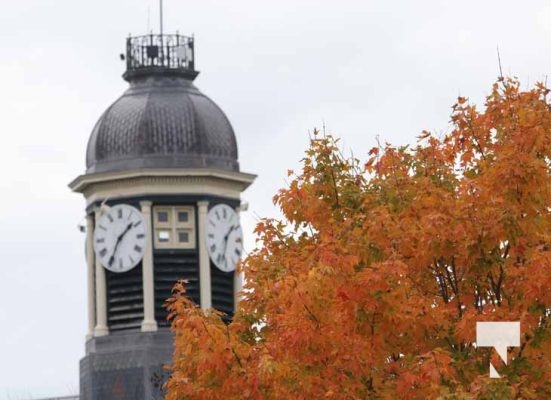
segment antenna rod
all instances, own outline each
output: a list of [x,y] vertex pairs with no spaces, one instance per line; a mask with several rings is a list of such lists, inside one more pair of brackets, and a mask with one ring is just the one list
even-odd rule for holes
[[160,0],[160,31],[161,37],[163,34],[163,0]]

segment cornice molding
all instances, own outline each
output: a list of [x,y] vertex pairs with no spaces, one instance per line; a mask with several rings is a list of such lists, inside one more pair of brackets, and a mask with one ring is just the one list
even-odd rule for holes
[[78,177],[69,184],[72,191],[83,194],[87,201],[88,205],[107,198],[112,199],[124,197],[161,195],[184,195],[188,194],[213,195],[239,199],[241,194],[255,179],[257,175],[213,169],[155,169],[147,170],[142,170],[93,174],[86,174]]

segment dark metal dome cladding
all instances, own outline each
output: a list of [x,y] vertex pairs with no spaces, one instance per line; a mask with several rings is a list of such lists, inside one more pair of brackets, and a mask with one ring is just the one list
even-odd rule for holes
[[113,104],[102,115],[93,130],[88,144],[86,161],[88,174],[144,168],[214,168],[235,171],[239,170],[237,146],[234,132],[229,121],[221,109],[211,100],[199,91],[192,82],[197,73],[194,69],[193,52],[193,39],[176,35],[150,35],[129,38],[127,42],[127,70],[123,77],[130,82],[130,88]]

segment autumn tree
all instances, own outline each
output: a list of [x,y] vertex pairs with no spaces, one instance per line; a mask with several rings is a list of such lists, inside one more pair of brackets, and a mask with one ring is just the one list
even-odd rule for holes
[[[366,163],[342,154],[336,138],[315,133],[304,157],[300,173],[288,172],[293,181],[273,198],[284,214],[284,220],[263,220],[257,225],[258,247],[242,264],[247,282],[240,308],[229,325],[214,311],[205,314],[185,297],[184,283],[179,284],[169,304],[176,344],[171,377],[167,384],[167,400],[200,399],[551,399],[551,330],[550,326],[551,284],[551,111],[547,88],[541,84],[522,92],[516,79],[498,79],[481,110],[462,97],[453,107],[450,133],[440,136],[423,131],[415,147],[380,146],[369,151]],[[521,321],[521,347],[509,349],[508,364],[500,363],[494,349],[475,346],[477,321]],[[489,361],[493,362],[503,379],[489,379]]]

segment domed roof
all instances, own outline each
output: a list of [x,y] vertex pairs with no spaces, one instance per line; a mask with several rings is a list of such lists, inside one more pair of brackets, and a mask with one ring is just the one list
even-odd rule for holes
[[190,79],[178,76],[152,74],[131,80],[129,89],[105,111],[93,129],[88,145],[86,158],[87,174],[148,168],[214,168],[235,171],[239,170],[237,146],[234,132],[229,121],[221,109],[211,100],[197,89]]

